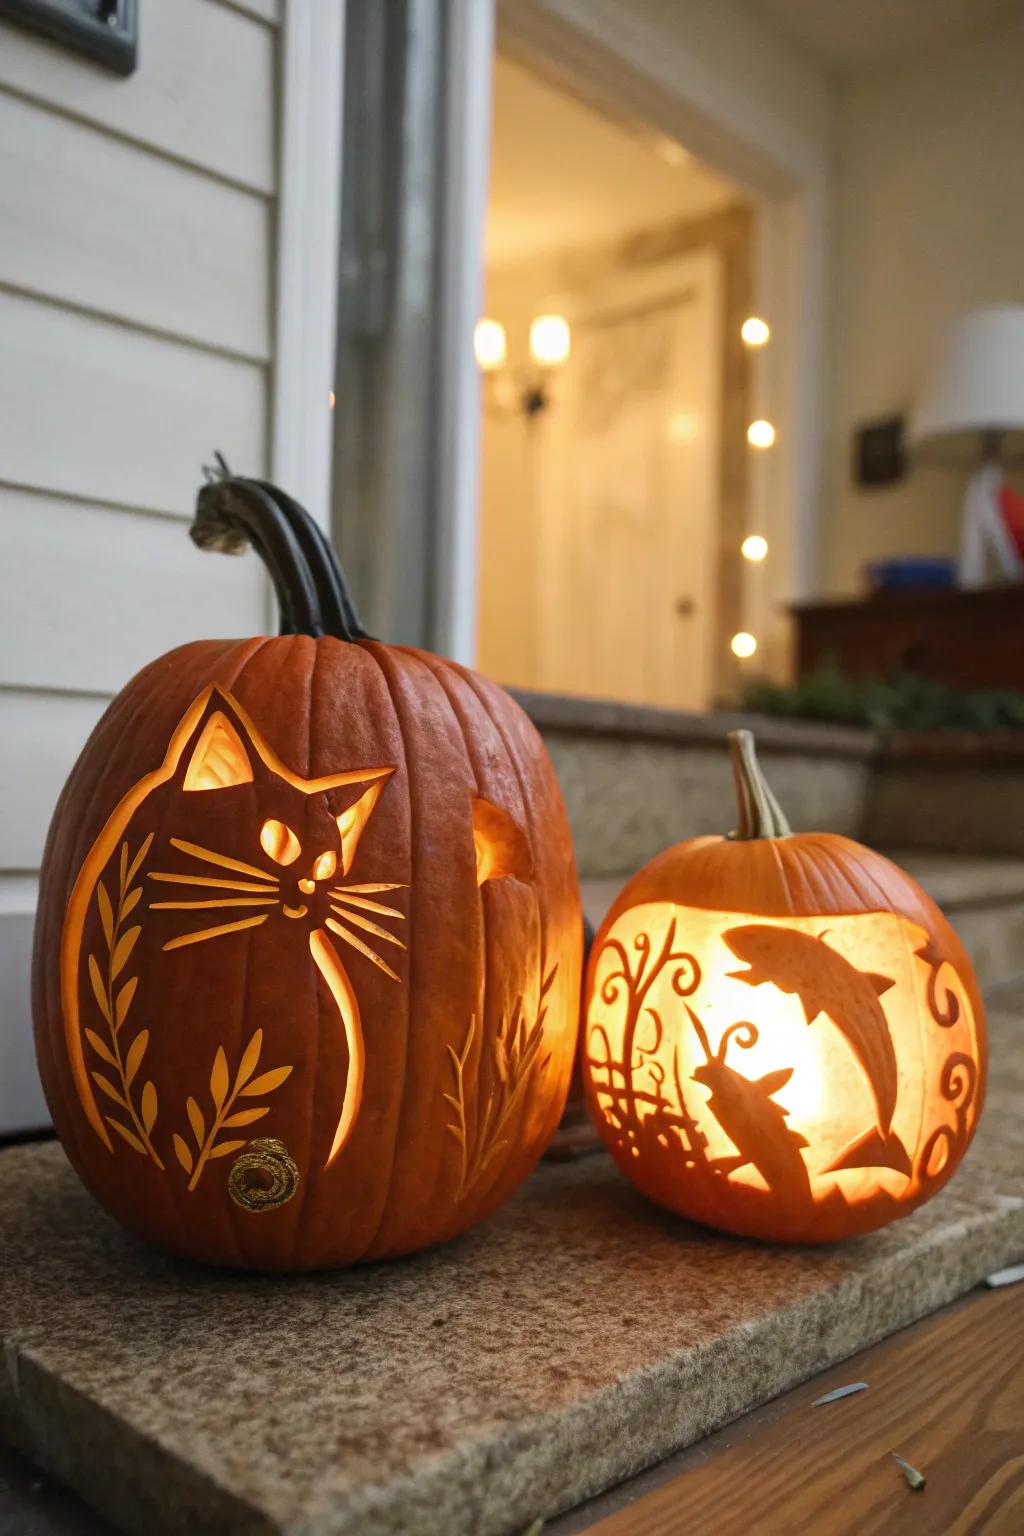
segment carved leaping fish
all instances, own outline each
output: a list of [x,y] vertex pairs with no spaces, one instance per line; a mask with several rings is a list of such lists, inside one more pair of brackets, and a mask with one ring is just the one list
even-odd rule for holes
[[876,1106],[877,1126],[857,1140],[827,1171],[857,1167],[886,1166],[909,1176],[913,1170],[906,1149],[891,1128],[897,1094],[897,1063],[887,1019],[878,998],[895,984],[891,978],[859,970],[820,938],[775,925],[749,924],[728,930],[722,935],[731,952],[749,968],[728,974],[753,986],[770,983],[783,992],[799,997],[808,1025],[824,1013],[847,1040],[869,1082]]

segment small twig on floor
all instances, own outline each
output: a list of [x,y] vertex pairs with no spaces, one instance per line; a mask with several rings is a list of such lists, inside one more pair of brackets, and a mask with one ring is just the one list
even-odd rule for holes
[[926,1479],[924,1475],[896,1452],[891,1452],[892,1458],[901,1469],[908,1485],[913,1491],[922,1491],[926,1486]]
[[868,1384],[864,1382],[857,1382],[831,1390],[816,1399],[810,1405],[815,1407],[831,1403],[867,1389]]

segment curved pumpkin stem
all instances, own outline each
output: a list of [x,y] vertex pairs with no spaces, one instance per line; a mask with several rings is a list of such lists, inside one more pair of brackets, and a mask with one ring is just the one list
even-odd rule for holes
[[280,633],[319,636],[325,632],[317,591],[298,541],[280,506],[255,482],[232,477],[217,479],[200,488],[190,535],[199,548],[229,554],[241,553],[249,543],[270,572],[280,610]]
[[266,482],[256,482],[284,513],[301,548],[316,588],[326,632],[339,639],[351,641],[369,637],[361,622],[336,552],[320,526],[300,504],[278,488]]
[[790,836],[791,828],[763,774],[757,759],[753,732],[744,729],[728,733],[732,766],[738,801],[738,824],[731,836],[737,840]]
[[299,503],[271,483],[232,476],[222,456],[217,454],[217,469],[208,472],[209,482],[199,492],[191,536],[201,548],[233,553],[250,543],[269,568],[281,611],[281,633],[330,634],[346,642],[366,638],[337,557],[324,533]]

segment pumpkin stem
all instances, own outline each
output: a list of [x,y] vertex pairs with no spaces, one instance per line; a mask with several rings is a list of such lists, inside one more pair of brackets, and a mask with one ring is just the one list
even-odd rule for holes
[[732,766],[738,802],[738,824],[731,836],[737,840],[790,836],[791,828],[764,776],[757,759],[753,732],[744,729],[728,733]]
[[325,535],[303,507],[281,490],[265,482],[232,476],[221,456],[217,455],[217,469],[207,472],[207,484],[200,489],[190,536],[200,548],[230,553],[240,552],[248,542],[269,568],[281,612],[281,633],[329,634],[348,641],[366,638],[336,557]]

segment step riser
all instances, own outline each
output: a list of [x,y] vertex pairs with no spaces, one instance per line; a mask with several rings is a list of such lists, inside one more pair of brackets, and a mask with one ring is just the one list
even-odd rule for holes
[[866,841],[880,845],[891,844],[950,853],[1024,857],[1024,773],[992,767],[947,767],[931,762],[882,762],[877,763],[871,776],[863,836]]
[[[727,751],[722,748],[577,735],[550,730],[544,734],[560,782],[574,838],[580,878],[607,876],[639,867],[667,847],[686,838],[713,833],[727,834],[735,824],[736,806]],[[867,806],[869,768],[863,759],[777,752],[761,749],[760,756],[765,772],[794,829],[827,829],[854,837],[860,837]]]

